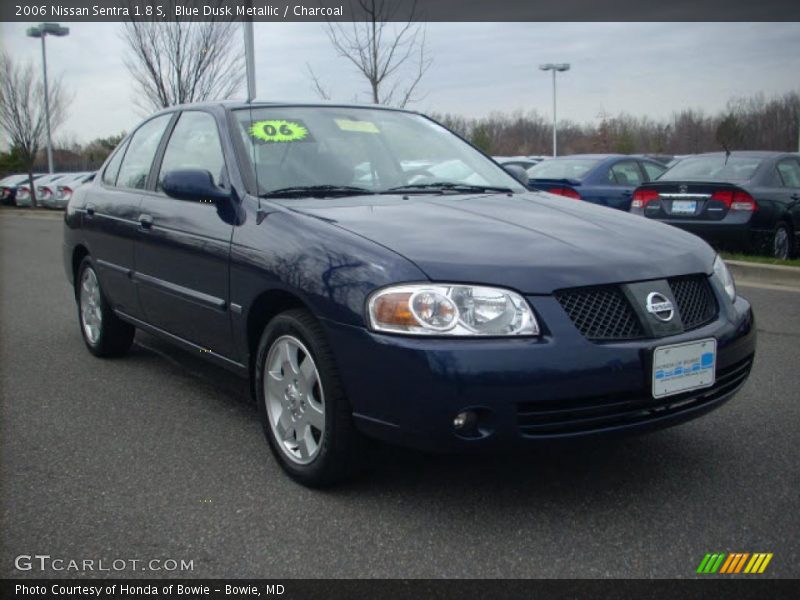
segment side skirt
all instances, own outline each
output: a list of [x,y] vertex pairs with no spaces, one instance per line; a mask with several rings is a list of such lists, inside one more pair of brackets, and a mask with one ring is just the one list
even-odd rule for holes
[[144,331],[172,343],[181,348],[195,354],[236,374],[245,379],[249,378],[249,368],[244,364],[237,362],[191,342],[131,316],[118,310],[114,310],[115,314],[122,320],[127,322]]

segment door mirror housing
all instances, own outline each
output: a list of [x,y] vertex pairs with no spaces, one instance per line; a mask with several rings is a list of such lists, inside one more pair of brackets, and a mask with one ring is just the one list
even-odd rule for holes
[[503,165],[503,169],[511,175],[520,183],[527,188],[529,187],[529,176],[526,170],[520,166],[516,165]]
[[230,199],[231,195],[229,191],[224,190],[216,185],[210,172],[202,169],[180,169],[169,171],[165,174],[162,181],[162,189],[169,196],[177,199],[202,202],[215,203]]

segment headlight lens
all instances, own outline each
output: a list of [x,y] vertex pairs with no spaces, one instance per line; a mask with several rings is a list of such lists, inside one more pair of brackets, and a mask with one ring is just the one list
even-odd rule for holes
[[368,303],[368,320],[371,328],[378,331],[416,335],[483,336],[534,336],[539,334],[539,326],[527,302],[518,294],[512,291],[489,287],[451,284],[413,284],[394,286],[377,291],[370,296]]
[[715,276],[723,286],[728,296],[732,302],[736,300],[736,290],[733,277],[726,265],[719,255],[717,255],[713,267],[714,278]]

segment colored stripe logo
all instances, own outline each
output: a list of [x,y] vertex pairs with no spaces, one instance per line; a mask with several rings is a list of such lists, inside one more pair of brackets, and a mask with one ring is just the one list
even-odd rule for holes
[[767,566],[773,557],[773,553],[707,553],[699,565],[696,571],[699,574],[737,574],[741,573],[748,574],[760,574],[765,572]]

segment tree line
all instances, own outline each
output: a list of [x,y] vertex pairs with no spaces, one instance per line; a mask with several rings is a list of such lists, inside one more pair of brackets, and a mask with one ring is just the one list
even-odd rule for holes
[[[730,100],[724,110],[711,114],[695,109],[682,109],[664,120],[624,113],[614,116],[601,112],[594,123],[578,123],[568,120],[558,121],[559,154],[594,153],[644,153],[678,155],[721,150],[758,150],[797,151],[800,135],[800,93],[793,91],[772,98],[762,94]],[[431,115],[439,121],[489,154],[502,156],[525,155],[549,155],[552,150],[552,123],[549,116],[533,110],[508,113],[496,112],[481,118],[470,118],[448,113]]]

